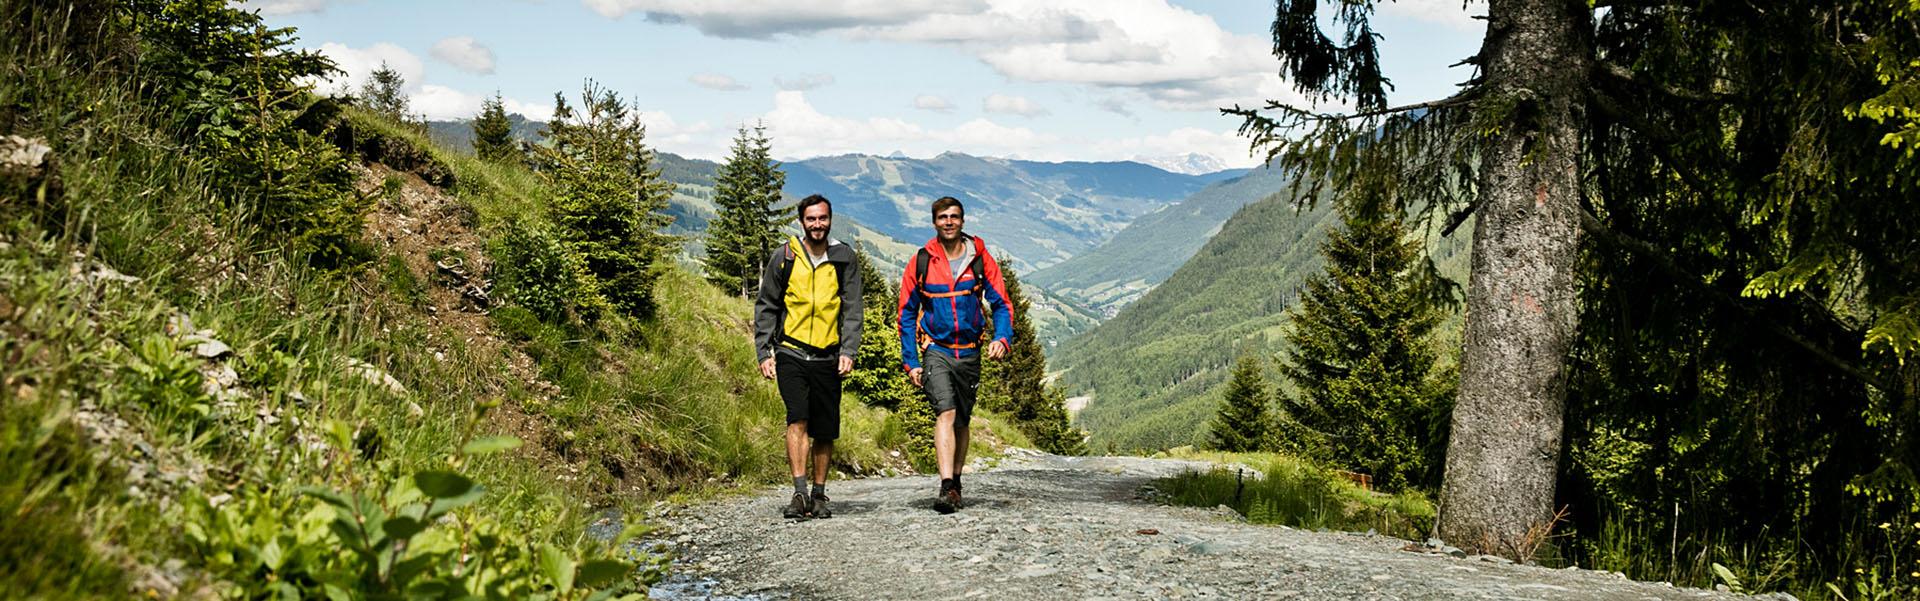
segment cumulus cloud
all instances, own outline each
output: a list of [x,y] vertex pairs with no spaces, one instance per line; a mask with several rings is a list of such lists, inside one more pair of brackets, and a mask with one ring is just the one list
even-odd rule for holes
[[[422,115],[431,120],[452,120],[472,118],[478,113],[482,102],[490,95],[475,94],[427,82],[424,62],[406,49],[384,41],[364,48],[356,48],[330,42],[321,45],[317,50],[335,62],[343,72],[332,79],[313,82],[318,92],[325,94],[359,94],[362,85],[383,62],[400,74],[404,81],[402,91],[409,97],[409,112]],[[512,98],[502,98],[505,110],[536,120],[545,120],[551,116],[552,104],[523,102]]]
[[1019,96],[996,94],[988,95],[983,102],[983,110],[992,113],[1014,114],[1030,118],[1049,114],[1048,110],[1027,98]]
[[780,145],[776,150],[782,157],[807,157],[853,153],[885,152],[878,149],[897,149],[913,156],[927,156],[950,150],[985,156],[1031,156],[1058,142],[1060,137],[1025,128],[1002,125],[987,119],[975,119],[949,129],[933,129],[900,119],[888,117],[851,118],[827,114],[817,109],[799,91],[782,91],[775,94],[774,108],[761,117]]
[[441,39],[429,50],[432,56],[463,71],[478,74],[492,74],[495,69],[495,58],[492,50],[469,36],[459,36]]
[[1485,21],[1472,18],[1487,15],[1487,5],[1483,2],[1466,3],[1461,0],[1398,0],[1394,2],[1375,4],[1382,15],[1392,15],[1422,21],[1441,24],[1463,31],[1478,31],[1484,29]]
[[244,10],[258,10],[262,15],[269,16],[310,13],[318,13],[324,11],[330,3],[329,0],[248,0],[241,3],[240,8]]
[[914,108],[939,112],[951,112],[955,107],[947,100],[939,96],[922,94],[916,97],[914,103]]
[[744,90],[749,87],[737,81],[731,77],[719,74],[707,73],[701,73],[690,77],[689,81],[698,86],[709,89],[721,91],[735,91]]
[[[1281,81],[1267,36],[1233,34],[1209,17],[1161,0],[804,0],[784,3],[714,3],[695,0],[584,0],[589,6],[610,18],[639,11],[655,22],[686,23],[710,35],[729,37],[830,34],[845,38],[948,45],[972,54],[1005,77],[1021,81],[1077,84],[1108,91],[1131,92],[1121,97],[1144,99],[1163,109],[1203,111],[1272,99],[1307,104]],[[1382,11],[1405,5],[1442,16],[1441,6],[1458,0],[1413,0],[1383,4]]]
[[835,83],[835,78],[830,74],[806,74],[791,80],[775,77],[775,86],[782,90],[801,91],[806,91]]
[[689,24],[709,35],[726,38],[749,38],[764,39],[780,34],[804,34],[869,25],[894,25],[908,23],[932,14],[963,14],[980,12],[986,8],[982,0],[792,0],[785,2],[712,2],[708,0],[583,0],[587,6],[603,16],[615,19],[637,11],[653,22]]
[[403,91],[412,93],[420,91],[425,73],[425,66],[421,59],[404,48],[391,43],[380,42],[365,48],[354,48],[338,43],[329,42],[321,45],[317,50],[333,61],[342,72],[329,80],[316,82],[316,89],[322,93],[335,94],[355,94],[381,64],[385,63],[404,79]]

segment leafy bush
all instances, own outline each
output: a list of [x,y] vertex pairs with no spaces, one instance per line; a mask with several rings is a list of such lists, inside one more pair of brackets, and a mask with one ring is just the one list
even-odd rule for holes
[[523,307],[546,321],[564,321],[570,318],[591,322],[606,305],[598,293],[598,287],[579,256],[570,251],[554,228],[536,221],[507,224],[505,234],[488,249],[496,269],[496,294],[505,302]]
[[[469,458],[519,447],[519,439],[508,436],[473,437],[472,432],[489,405],[480,403],[466,421],[463,438],[448,462],[454,469],[415,470],[410,477],[361,482],[349,477],[346,490],[307,486],[294,495],[271,488],[254,489],[230,502],[193,501],[197,518],[185,526],[184,535],[209,569],[228,578],[230,596],[347,599],[642,599],[645,595],[632,589],[657,579],[665,565],[656,557],[638,582],[629,578],[637,565],[617,557],[615,551],[639,530],[631,528],[609,543],[586,540],[569,549],[539,542],[486,514],[460,510],[482,498],[487,490],[457,469]],[[352,427],[333,421],[326,429],[333,465],[346,474],[358,453]]]

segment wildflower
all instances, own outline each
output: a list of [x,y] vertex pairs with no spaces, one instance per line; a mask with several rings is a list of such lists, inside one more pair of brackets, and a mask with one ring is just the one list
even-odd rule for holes
[[1877,527],[1883,530],[1887,530],[1890,529],[1890,523],[1883,522]]

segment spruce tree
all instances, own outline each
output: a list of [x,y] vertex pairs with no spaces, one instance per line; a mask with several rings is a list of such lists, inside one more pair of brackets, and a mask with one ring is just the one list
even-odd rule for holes
[[1290,317],[1289,344],[1281,369],[1298,393],[1284,398],[1286,415],[1319,441],[1289,441],[1290,445],[1312,449],[1321,447],[1334,466],[1369,473],[1385,489],[1435,485],[1423,477],[1440,457],[1427,455],[1428,423],[1437,388],[1432,376],[1435,354],[1429,337],[1442,318],[1438,307],[1429,300],[1432,289],[1424,271],[1416,268],[1422,258],[1418,240],[1409,238],[1399,218],[1385,215],[1377,204],[1350,202],[1342,206],[1343,228],[1332,232],[1322,246],[1326,272],[1310,281]]
[[404,78],[384,61],[362,85],[361,100],[365,108],[399,122],[407,122],[409,115],[409,102],[402,89],[405,83]]
[[511,123],[506,114],[501,97],[497,94],[483,102],[481,111],[471,124],[474,136],[473,145],[476,156],[484,161],[504,161],[519,154],[511,133]]
[[783,212],[777,208],[786,176],[771,156],[770,143],[763,126],[757,125],[750,131],[743,125],[734,140],[730,158],[718,168],[714,196],[719,215],[710,225],[706,241],[706,274],[709,281],[729,292],[747,298],[757,293],[758,279],[763,263],[780,241],[778,226],[783,220]]
[[653,166],[654,152],[644,145],[645,125],[613,91],[589,81],[583,86],[581,108],[577,113],[559,93],[555,97],[555,114],[543,133],[550,143],[537,147],[537,167],[559,193],[549,206],[549,216],[560,228],[569,248],[581,258],[609,305],[627,316],[645,318],[653,313],[652,287],[657,276],[656,264],[665,255],[672,238],[661,233],[672,219],[664,213],[672,187]]
[[[1031,321],[1030,304],[1013,270],[1005,267],[1002,271],[1013,316],[1009,347],[1005,356],[997,361],[987,361],[983,364],[979,400],[981,407],[1007,415],[1043,451],[1060,454],[1084,454],[1084,435],[1069,424],[1064,407],[1064,394],[1046,387],[1046,359]],[[983,331],[983,344],[992,342],[984,338],[992,333]]]
[[1253,354],[1243,354],[1237,363],[1211,426],[1207,445],[1209,449],[1230,452],[1255,452],[1268,450],[1273,424],[1269,412],[1272,395],[1263,375],[1259,361]]

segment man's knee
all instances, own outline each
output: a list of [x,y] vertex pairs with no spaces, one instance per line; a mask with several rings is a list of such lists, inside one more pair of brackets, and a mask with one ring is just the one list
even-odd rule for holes
[[808,425],[808,420],[797,420],[799,421],[790,422],[787,427],[787,431],[789,434],[793,434],[797,433],[802,434],[806,433]]

